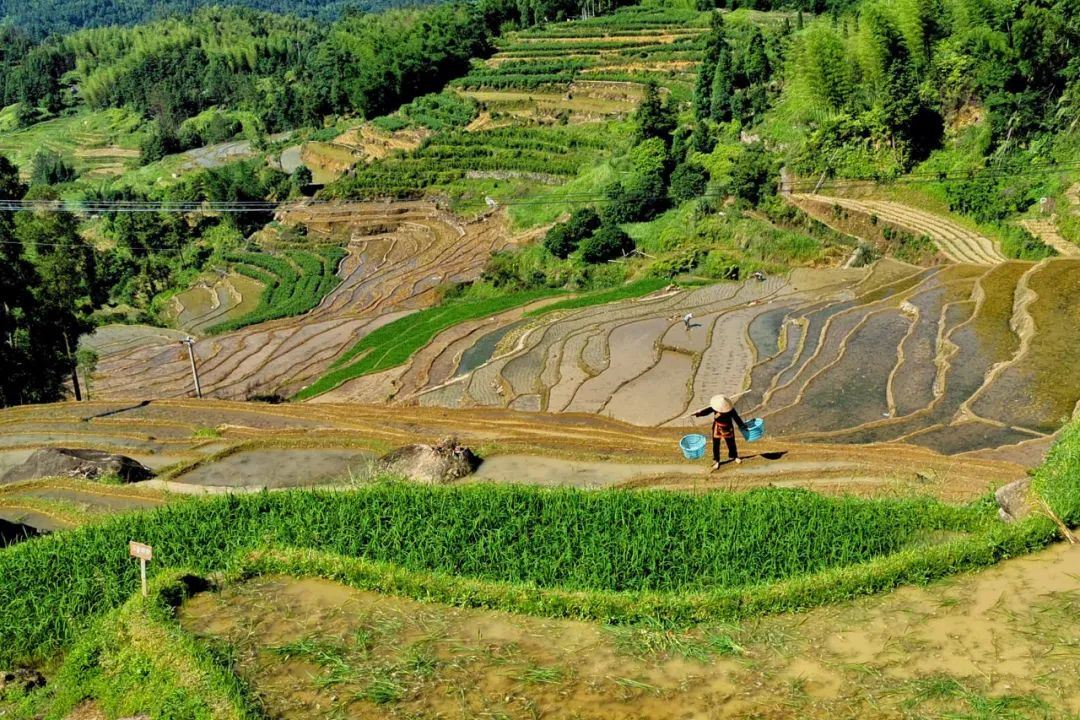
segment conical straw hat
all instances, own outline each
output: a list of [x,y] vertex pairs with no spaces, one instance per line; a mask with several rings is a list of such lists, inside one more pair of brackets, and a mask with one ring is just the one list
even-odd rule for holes
[[733,411],[733,404],[726,396],[717,394],[710,399],[710,406],[714,411],[723,413]]

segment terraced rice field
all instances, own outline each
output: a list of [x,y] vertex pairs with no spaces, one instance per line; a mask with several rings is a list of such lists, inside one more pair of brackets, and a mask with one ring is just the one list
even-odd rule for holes
[[987,265],[1003,262],[1007,259],[992,240],[975,232],[946,217],[895,201],[877,200],[861,200],[823,195],[803,194],[794,194],[789,196],[794,202],[828,224],[836,207],[866,218],[874,218],[917,235],[927,235],[936,244],[942,256],[951,262]]
[[33,156],[39,148],[46,148],[55,152],[76,169],[80,175],[90,178],[105,178],[119,175],[139,166],[139,129],[144,120],[137,114],[125,109],[109,109],[95,112],[83,112],[38,123],[28,128],[0,133],[0,152],[19,166],[24,177],[29,176]]
[[644,81],[651,80],[682,97],[692,92],[700,49],[698,39],[707,26],[707,16],[696,12],[667,9],[629,8],[605,17],[555,24],[545,28],[510,34],[500,41],[498,52],[486,61],[478,62],[470,74],[452,84],[460,93],[478,102],[489,122],[503,116],[517,123],[594,122],[625,118],[631,114],[640,100]]
[[1028,219],[1019,221],[1020,225],[1033,235],[1046,244],[1052,247],[1061,255],[1067,257],[1080,256],[1080,247],[1064,238],[1060,233],[1056,222],[1051,219]]
[[[408,312],[434,304],[439,284],[476,278],[491,252],[513,243],[501,215],[490,215],[467,224],[427,203],[336,205],[289,209],[282,221],[306,223],[312,242],[344,244],[348,252],[337,271],[342,282],[306,315],[260,323],[225,334],[198,339],[195,348],[204,395],[221,398],[244,399],[258,396],[291,395],[325,371],[331,362],[365,335]],[[94,389],[97,397],[149,399],[187,396],[194,392],[187,352],[168,332],[128,345],[110,346],[103,341]],[[214,308],[194,306],[185,317],[193,320],[192,331],[221,322]]]
[[[687,102],[692,96],[702,35],[708,28],[708,14],[690,10],[633,7],[621,9],[607,16],[504,35],[493,58],[475,62],[468,74],[452,82],[448,89],[476,104],[477,117],[465,127],[447,126],[435,133],[416,124],[390,133],[365,125],[340,137],[322,155],[338,155],[322,164],[340,174],[349,163],[356,168],[328,190],[343,197],[402,198],[450,194],[464,211],[483,210],[486,197],[502,202],[537,194],[537,186],[559,186],[603,163],[628,143],[627,121],[639,105],[647,81],[655,81],[663,94]],[[316,147],[309,151],[315,166]]]
[[[948,580],[819,609],[686,632],[611,627],[415,601],[354,589],[324,579],[263,576],[195,597],[178,611],[182,626],[203,638],[236,648],[237,670],[275,718],[484,716],[527,717],[534,713],[554,720],[793,717],[817,720],[841,717],[1072,717],[1080,706],[1080,677],[1068,670],[1075,657],[1075,577],[1080,568],[1080,552],[1064,543],[1037,555],[1009,560],[997,567]],[[380,705],[370,699],[373,686],[395,699]]]
[[473,481],[585,487],[668,487],[694,490],[747,488],[768,485],[809,488],[822,492],[866,495],[931,494],[953,501],[965,501],[985,493],[987,483],[1005,483],[1024,471],[1020,465],[999,459],[953,458],[907,444],[861,447],[768,440],[755,447],[744,465],[709,474],[707,460],[686,461],[676,447],[682,428],[641,428],[590,414],[528,414],[497,408],[444,409],[436,413],[429,408],[333,404],[270,405],[209,400],[162,400],[146,404],[100,401],[11,408],[0,411],[0,472],[24,461],[33,450],[48,446],[98,448],[128,455],[158,471],[158,478],[131,486],[100,485],[67,478],[0,484],[0,518],[48,530],[82,524],[99,515],[143,507],[188,494],[253,491],[268,488],[351,483],[368,477],[369,459],[397,446],[453,435],[488,458]]
[[[1024,448],[1041,447],[1074,414],[1080,395],[1074,348],[1079,345],[1074,303],[1080,260],[1054,259],[1039,263],[961,264],[922,269],[889,261],[863,270],[800,270],[762,282],[730,283],[542,316],[529,322],[510,317],[486,326],[485,333],[503,332],[489,360],[447,379],[445,368],[461,368],[460,360],[485,336],[439,336],[401,372],[419,381],[394,386],[389,399],[396,403],[459,407],[499,407],[558,412],[595,413],[642,426],[705,426],[686,415],[705,406],[713,393],[737,394],[742,415],[765,417],[770,433],[798,440],[834,443],[908,442],[953,455],[1009,447],[1024,455]],[[688,311],[695,315],[689,331],[681,319]],[[427,376],[424,369],[438,365],[442,370]]]
[[217,324],[239,319],[255,310],[265,286],[255,279],[236,273],[222,273],[201,278],[192,288],[173,297],[163,317],[170,324],[189,333],[200,334]]

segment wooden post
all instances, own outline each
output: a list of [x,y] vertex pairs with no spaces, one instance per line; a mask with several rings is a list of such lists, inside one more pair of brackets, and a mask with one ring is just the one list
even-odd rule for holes
[[194,349],[195,341],[191,336],[179,341],[187,347],[194,383],[197,398],[202,398],[201,384],[199,378]]
[[129,555],[139,559],[140,563],[141,588],[143,598],[147,597],[146,561],[153,559],[153,551],[151,546],[133,541],[129,541]]

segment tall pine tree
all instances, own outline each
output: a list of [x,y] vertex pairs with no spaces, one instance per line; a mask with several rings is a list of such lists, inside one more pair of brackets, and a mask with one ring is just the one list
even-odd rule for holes
[[700,123],[711,115],[713,87],[713,76],[716,65],[721,55],[729,51],[726,39],[726,31],[722,15],[718,12],[714,12],[711,17],[710,30],[706,38],[705,48],[699,70],[694,98],[694,108],[695,120]]

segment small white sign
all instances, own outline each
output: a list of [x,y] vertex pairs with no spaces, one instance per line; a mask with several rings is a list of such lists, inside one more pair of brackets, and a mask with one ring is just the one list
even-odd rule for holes
[[153,559],[153,550],[151,546],[134,541],[129,541],[129,556],[139,559],[140,565],[141,585],[143,598],[147,596],[146,562]]
[[129,552],[130,556],[148,561],[153,559],[153,551],[151,546],[133,541],[129,541]]

